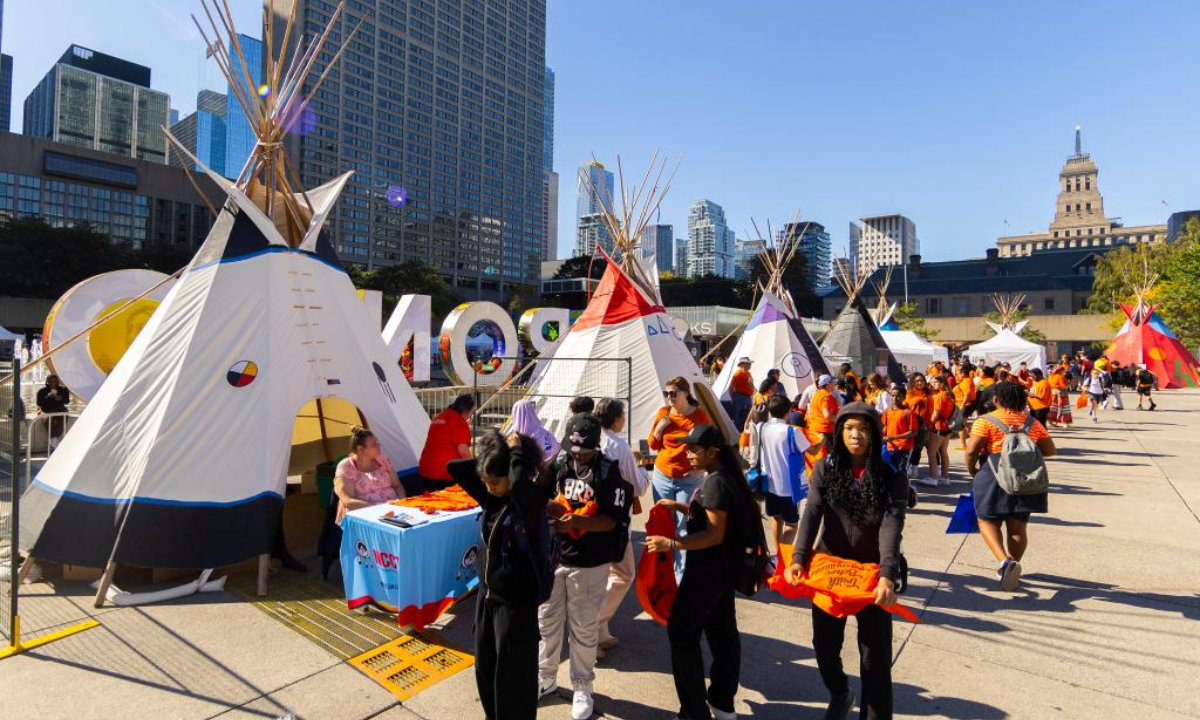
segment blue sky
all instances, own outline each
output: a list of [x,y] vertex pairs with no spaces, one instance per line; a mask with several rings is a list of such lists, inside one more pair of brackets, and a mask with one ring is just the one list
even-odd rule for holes
[[[731,3],[711,0],[550,0],[547,61],[557,73],[556,168],[561,175],[560,250],[569,253],[574,233],[574,168],[593,155],[611,165],[619,152],[630,174],[644,169],[655,147],[683,163],[661,216],[683,238],[689,201],[704,197],[722,204],[739,237],[754,218],[779,223],[798,210],[831,230],[837,253],[846,246],[848,221],[864,215],[899,211],[916,220],[926,260],[981,256],[999,235],[1044,230],[1052,216],[1057,172],[1072,149],[1073,127],[1084,126],[1084,148],[1097,160],[1107,212],[1131,224],[1163,222],[1171,211],[1200,208],[1200,54],[1191,46],[1200,23],[1200,2],[880,2],[828,3],[770,0]],[[6,0],[2,49],[15,57],[14,102],[18,105],[71,41],[152,66],[155,87],[171,93],[174,106],[191,111],[198,88],[218,83],[186,14],[198,6],[193,0]],[[261,1],[230,0],[244,29],[253,28]]]

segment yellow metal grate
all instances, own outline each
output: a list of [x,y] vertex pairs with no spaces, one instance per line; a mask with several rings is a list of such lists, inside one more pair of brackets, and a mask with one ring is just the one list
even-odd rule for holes
[[473,665],[473,659],[470,655],[438,645],[417,635],[407,635],[350,659],[348,662],[389,691],[399,700],[403,701],[461,671]]

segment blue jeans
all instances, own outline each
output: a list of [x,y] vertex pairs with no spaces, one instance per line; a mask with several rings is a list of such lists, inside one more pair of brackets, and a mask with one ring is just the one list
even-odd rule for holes
[[[688,505],[701,481],[700,477],[670,478],[655,467],[652,480],[652,492],[655,502],[664,499],[669,499]],[[686,559],[686,551],[675,552],[674,566],[677,583],[681,582]],[[676,513],[676,537],[682,537],[686,535],[687,515]]]
[[753,397],[736,392],[731,392],[731,400],[733,408],[732,419],[736,429],[740,433],[744,428],[748,416],[753,407]]

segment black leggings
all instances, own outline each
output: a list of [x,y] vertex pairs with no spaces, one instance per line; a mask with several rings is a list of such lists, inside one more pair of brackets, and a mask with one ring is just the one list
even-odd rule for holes
[[[711,718],[707,703],[720,710],[732,712],[740,674],[740,636],[737,626],[733,588],[729,578],[722,573],[696,573],[689,565],[676,595],[668,622],[668,633],[674,680],[681,707],[681,716],[693,720],[707,720]],[[702,634],[706,637],[713,659],[709,674],[710,684],[706,694],[701,638]]]
[[[890,720],[893,715],[891,666],[892,662],[892,616],[877,606],[870,604],[856,615],[862,686],[861,708],[863,720]],[[841,656],[847,619],[834,617],[814,606],[812,611],[813,625],[813,645],[823,682],[833,697],[849,692],[848,679],[844,671]]]
[[536,720],[538,695],[538,666],[539,634],[536,605],[512,605],[486,600],[481,596],[476,599],[477,606],[475,632],[475,671],[478,694],[487,720]]

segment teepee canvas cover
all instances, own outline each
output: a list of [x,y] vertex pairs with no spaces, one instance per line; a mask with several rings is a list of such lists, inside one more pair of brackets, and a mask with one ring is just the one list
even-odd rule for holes
[[1121,303],[1121,308],[1128,318],[1105,353],[1111,360],[1115,360],[1127,366],[1143,365],[1157,376],[1159,388],[1197,387],[1200,383],[1200,364],[1192,354],[1166,325],[1155,311],[1155,307],[1140,299],[1135,308]]
[[860,298],[855,297],[833,322],[822,343],[821,350],[826,357],[847,357],[854,371],[861,379],[874,372],[884,373],[891,382],[903,385],[906,381],[904,373],[882,336],[874,320]]
[[274,231],[264,232],[265,216],[234,190],[203,247],[22,498],[22,539],[37,558],[103,568],[107,561],[146,567],[217,567],[270,551],[283,500],[295,418],[304,406],[315,398],[339,398],[357,407],[400,473],[414,469],[428,426],[427,417],[376,329],[372,328],[350,281],[325,236],[314,227],[306,244],[293,250]]
[[[21,540],[35,558],[98,567],[113,563],[147,567],[215,568],[269,552],[282,511],[288,465],[297,415],[310,401],[338,398],[357,408],[400,473],[413,470],[429,421],[356,293],[322,228],[350,174],[307,192],[291,184],[296,174],[282,146],[288,124],[303,103],[311,100],[328,71],[311,88],[305,85],[328,31],[287,67],[268,51],[264,71],[274,92],[261,96],[248,82],[235,81],[231,52],[240,53],[236,31],[223,8],[209,2],[204,9],[217,41],[204,37],[259,140],[236,183],[208,170],[167,132],[187,160],[206,171],[228,197],[203,245],[22,498]],[[229,36],[223,38],[212,15],[218,15]],[[345,8],[340,4],[329,21],[331,28]]]
[[[753,371],[756,381],[766,377],[767,370],[777,368],[789,398],[796,398],[822,374],[828,374],[829,370],[814,340],[802,323],[790,314],[782,301],[769,291],[765,291],[754,314],[730,355],[731,361],[744,356],[754,361]],[[736,362],[732,361],[727,363],[713,385],[713,393],[722,400],[728,400]]]

